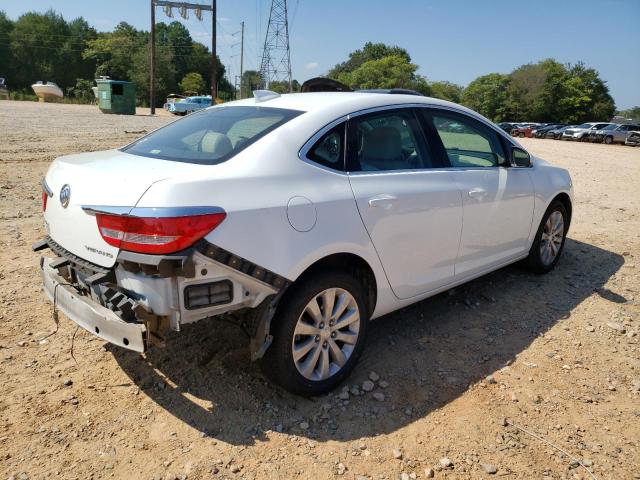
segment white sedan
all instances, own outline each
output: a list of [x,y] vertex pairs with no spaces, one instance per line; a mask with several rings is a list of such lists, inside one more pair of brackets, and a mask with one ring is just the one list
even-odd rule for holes
[[571,219],[573,195],[569,172],[530,155],[512,138],[482,116],[456,104],[414,95],[352,92],[328,92],[281,95],[263,91],[248,99],[212,107],[170,124],[118,150],[71,155],[55,159],[43,181],[43,208],[47,235],[33,250],[50,249],[56,256],[41,259],[45,292],[72,321],[107,341],[141,353],[187,323],[222,315],[236,321],[251,333],[251,358],[260,360],[268,376],[291,391],[311,396],[331,390],[349,374],[363,350],[369,321],[522,259],[537,274],[552,270],[560,258]]

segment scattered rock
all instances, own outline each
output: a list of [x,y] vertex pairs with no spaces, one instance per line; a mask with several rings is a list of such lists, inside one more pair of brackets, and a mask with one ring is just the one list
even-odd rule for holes
[[583,459],[581,463],[582,463],[583,466],[587,467],[591,467],[593,465],[593,461],[589,459]]
[[379,383],[380,388],[381,388],[385,389],[389,387],[389,383],[387,381],[383,380],[382,379]]
[[394,449],[392,453],[394,458],[399,460],[403,458],[403,454],[401,450],[399,449]]
[[73,383],[74,382],[70,379],[66,379],[63,381],[63,385],[66,386],[71,386]]
[[339,399],[344,401],[349,400],[349,392],[348,390],[344,391],[344,390],[340,392],[338,396]]
[[379,392],[375,392],[374,394],[373,392],[373,398],[381,402],[385,400],[385,396],[383,393]]
[[369,379],[373,382],[375,382],[379,381],[380,377],[376,372],[372,371],[369,375]]
[[372,381],[368,380],[366,380],[362,385],[362,390],[366,392],[372,392],[375,387],[374,383]]
[[299,426],[301,430],[307,430],[309,427],[309,423],[305,421],[304,421],[300,423]]
[[446,457],[444,457],[440,459],[439,464],[442,468],[452,468],[453,466],[453,461]]
[[586,331],[590,332],[594,332],[595,331],[595,327],[591,325],[587,325],[589,326],[585,327]]
[[347,470],[347,467],[342,463],[338,463],[337,467],[336,468],[336,473],[339,475],[344,475]]
[[241,470],[241,468],[237,465],[234,464],[230,466],[230,471],[233,473],[239,473]]
[[426,478],[433,478],[435,475],[435,473],[433,469],[431,468],[426,468],[424,472]]
[[408,474],[404,472],[402,472],[400,476],[400,479],[403,480],[410,480],[409,474]]
[[497,383],[493,375],[488,375],[485,379],[486,383],[491,384],[495,384]]
[[623,334],[627,331],[624,325],[620,323],[616,322],[607,322],[607,326],[612,329],[615,330],[620,333]]
[[17,341],[17,346],[22,347],[26,346],[27,342],[25,341],[19,341],[18,343]]
[[494,465],[490,464],[481,464],[482,469],[488,474],[490,474],[492,475],[497,473],[497,469]]

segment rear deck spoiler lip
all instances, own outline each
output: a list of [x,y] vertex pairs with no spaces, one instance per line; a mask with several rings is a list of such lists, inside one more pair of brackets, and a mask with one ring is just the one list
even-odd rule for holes
[[90,215],[102,214],[117,215],[145,218],[157,218],[180,217],[200,215],[208,215],[213,214],[226,213],[223,208],[215,206],[192,206],[170,207],[147,207],[117,206],[82,205],[81,207],[84,212]]

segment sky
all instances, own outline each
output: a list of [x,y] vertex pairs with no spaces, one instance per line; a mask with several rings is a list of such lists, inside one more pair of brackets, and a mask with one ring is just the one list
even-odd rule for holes
[[[477,77],[492,72],[508,73],[520,65],[549,58],[565,63],[581,62],[598,70],[607,84],[619,110],[640,105],[640,0],[526,0],[517,2],[504,0],[288,0],[291,57],[293,77],[301,82],[324,73],[369,41],[401,46],[408,51],[420,74],[431,80],[447,80],[464,86]],[[240,52],[240,22],[245,21],[245,44],[244,69],[258,69],[271,0],[217,0],[218,18],[218,54],[228,69],[232,80],[239,74]],[[111,0],[104,2],[81,0],[0,0],[0,7],[14,20],[27,11],[42,12],[52,7],[68,20],[82,16],[99,31],[110,30],[122,20],[140,29],[150,29],[150,2],[146,0]],[[189,20],[183,21],[175,11],[174,18],[184,22],[194,39],[211,46],[211,18],[206,11],[201,23],[192,14]],[[158,7],[156,21],[171,22]],[[203,3],[208,0],[189,0],[193,3]]]

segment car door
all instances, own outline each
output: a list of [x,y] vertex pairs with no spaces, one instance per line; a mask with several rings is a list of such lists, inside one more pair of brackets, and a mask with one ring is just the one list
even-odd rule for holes
[[452,172],[439,163],[425,137],[415,111],[411,108],[392,108],[351,116],[348,126],[347,168],[351,185],[360,215],[380,259],[392,289],[399,298],[404,299],[437,289],[453,281],[455,263],[462,226],[462,200]]
[[462,198],[463,206],[463,225],[459,250],[455,267],[456,279],[472,276],[521,256],[528,248],[528,240],[531,229],[534,204],[534,189],[528,168],[511,167],[505,149],[510,143],[505,139],[501,140],[499,134],[483,122],[461,112],[432,108],[424,111],[430,130],[436,139],[432,142],[449,163]]

